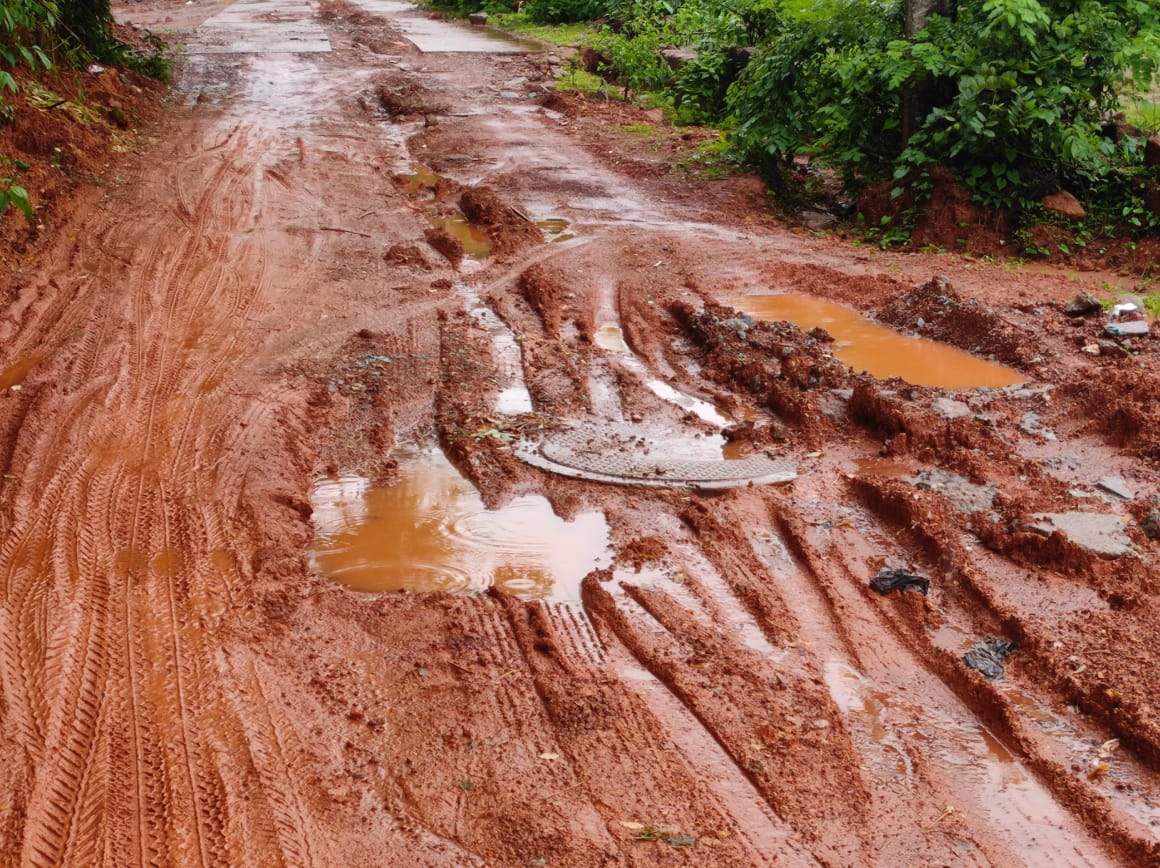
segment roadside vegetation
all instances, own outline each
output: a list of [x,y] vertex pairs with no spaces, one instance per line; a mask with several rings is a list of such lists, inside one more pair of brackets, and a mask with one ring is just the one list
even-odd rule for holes
[[[38,89],[35,82],[60,68],[82,67],[95,62],[124,66],[151,77],[168,80],[169,63],[159,50],[149,53],[138,51],[115,38],[108,0],[0,0],[0,128],[12,121],[15,112],[14,103],[24,89]],[[31,225],[34,219],[34,210],[27,190],[20,182],[20,175],[29,168],[25,163],[0,151],[0,215],[10,207],[19,209]]]
[[[1043,205],[1044,197],[1070,193],[1086,211],[1061,215],[1064,222],[1082,220],[1081,237],[1154,234],[1160,227],[1160,167],[1145,165],[1145,144],[1160,122],[1154,85],[1160,60],[1160,3],[1131,0],[925,0],[528,0],[515,9],[513,0],[488,0],[483,7],[500,26],[578,45],[577,67],[652,107],[663,106],[676,123],[713,125],[724,130],[731,155],[758,169],[779,197],[799,201],[825,192],[849,213],[862,190],[881,184],[897,206],[865,229],[902,240],[941,179],[951,178],[981,207],[1059,220],[1059,212]],[[432,0],[453,13],[476,12],[480,0]],[[592,92],[597,86],[576,72],[577,85]]]

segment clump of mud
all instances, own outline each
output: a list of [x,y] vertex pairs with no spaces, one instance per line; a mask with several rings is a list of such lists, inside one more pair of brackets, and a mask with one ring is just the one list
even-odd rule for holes
[[466,255],[462,243],[443,227],[431,227],[425,233],[425,239],[429,245],[446,258],[453,266],[457,267]]
[[893,298],[876,313],[880,320],[908,332],[917,331],[926,337],[936,339],[976,354],[991,355],[1006,363],[1027,368],[1038,353],[1035,346],[993,311],[976,301],[965,299],[956,292],[945,277],[935,277],[918,288]]
[[506,203],[492,188],[485,186],[476,186],[465,191],[460,198],[460,207],[469,221],[483,229],[491,241],[493,255],[501,258],[516,254],[543,242],[543,235],[536,225],[518,209]]
[[[417,268],[424,271],[430,271],[433,267],[423,252],[417,245],[410,243],[397,243],[390,246],[384,254],[384,261],[389,264]],[[460,258],[462,258],[462,248],[460,244]]]
[[375,92],[380,105],[392,118],[400,118],[444,114],[449,110],[447,104],[438,100],[430,91],[416,80],[401,74],[389,75],[379,79]]
[[1137,455],[1154,460],[1160,460],[1160,378],[1135,370],[1117,370],[1101,369],[1098,377],[1088,378],[1065,385],[1061,390],[1066,397],[1075,399],[1084,407],[1086,416],[1116,444]]
[[555,338],[559,338],[561,321],[561,308],[563,289],[556,277],[554,270],[538,263],[524,271],[519,277],[518,287],[526,300],[541,319],[546,333]]
[[821,393],[844,386],[849,378],[845,366],[829,354],[828,343],[808,334],[792,323],[755,321],[726,306],[710,303],[700,312],[687,303],[677,302],[669,309],[687,335],[705,353],[698,361],[709,380],[732,390],[749,394],[781,416],[807,430],[819,430],[828,427],[821,406]]

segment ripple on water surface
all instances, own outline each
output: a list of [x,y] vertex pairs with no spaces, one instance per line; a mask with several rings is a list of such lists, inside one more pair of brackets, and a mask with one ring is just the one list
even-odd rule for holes
[[520,496],[499,510],[488,510],[474,487],[458,473],[440,451],[422,453],[400,462],[398,482],[388,486],[374,486],[364,477],[349,475],[318,480],[311,497],[317,534],[311,552],[315,568],[359,591],[482,591],[491,585],[524,599],[578,600],[580,581],[590,570],[609,564],[607,523],[602,512],[585,512],[568,522],[555,515],[547,499],[534,495]]

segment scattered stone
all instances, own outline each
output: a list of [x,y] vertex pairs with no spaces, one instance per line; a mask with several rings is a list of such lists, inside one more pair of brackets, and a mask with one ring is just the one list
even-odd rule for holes
[[947,419],[953,419],[965,417],[971,415],[971,409],[966,403],[945,397],[937,397],[932,404],[932,410],[938,415]]
[[1086,292],[1080,292],[1070,301],[1065,305],[1064,312],[1069,317],[1080,317],[1101,311],[1101,305],[1098,299]]
[[662,57],[672,70],[676,71],[698,58],[698,51],[688,48],[670,47],[662,49],[660,53]]
[[906,571],[900,568],[888,568],[884,567],[870,580],[870,587],[880,594],[885,595],[895,590],[903,591],[916,590],[925,595],[929,592],[930,583],[929,579]]
[[1116,557],[1128,555],[1133,552],[1132,542],[1126,533],[1123,521],[1115,515],[1075,511],[1062,513],[1044,513],[1031,516],[1030,530],[1048,536],[1057,530],[1063,532],[1071,542],[1094,553]]
[[1058,439],[1056,434],[1050,429],[1043,426],[1038,414],[1030,411],[1023,414],[1020,423],[1020,429],[1030,435],[1040,437],[1049,442],[1054,442]]
[[977,640],[973,648],[964,655],[964,662],[970,667],[981,673],[989,680],[998,680],[1004,676],[1004,662],[1007,657],[1019,649],[1018,643],[1001,638],[989,637]]
[[1095,345],[1099,355],[1114,357],[1125,357],[1129,355],[1128,349],[1113,341],[1101,340]]
[[1124,480],[1118,477],[1103,477],[1097,481],[1097,487],[1126,500],[1130,500],[1134,498],[1134,493],[1127,485]]
[[478,26],[485,26],[488,22],[488,13],[484,12],[475,12],[477,13],[472,13],[467,16],[470,24]]
[[1086,344],[1081,347],[1081,352],[1095,356],[1101,355],[1101,347],[1099,343],[1093,343],[1091,344]]
[[1151,509],[1147,515],[1141,526],[1146,537],[1151,540],[1155,540],[1160,538],[1160,509]]
[[1069,192],[1061,191],[1054,194],[1046,196],[1040,201],[1044,210],[1058,214],[1070,220],[1079,221],[1086,218],[1086,212],[1079,200]]
[[973,483],[965,477],[940,469],[922,470],[915,476],[902,480],[920,489],[931,491],[942,495],[962,514],[970,514],[991,509],[999,487],[993,484],[981,485]]
[[1150,327],[1146,321],[1139,320],[1120,323],[1110,323],[1105,326],[1105,332],[1113,337],[1132,336],[1146,336],[1150,334]]
[[1160,166],[1160,136],[1151,136],[1146,140],[1144,155],[1144,162],[1146,167],[1153,167]]

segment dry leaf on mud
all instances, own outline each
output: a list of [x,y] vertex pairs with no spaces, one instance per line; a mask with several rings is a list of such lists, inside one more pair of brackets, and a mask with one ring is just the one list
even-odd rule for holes
[[629,830],[636,831],[644,829],[644,825],[645,824],[633,821],[618,821],[620,826]]
[[540,754],[538,758],[549,761],[554,761],[559,759],[559,754],[551,752],[545,752]]

